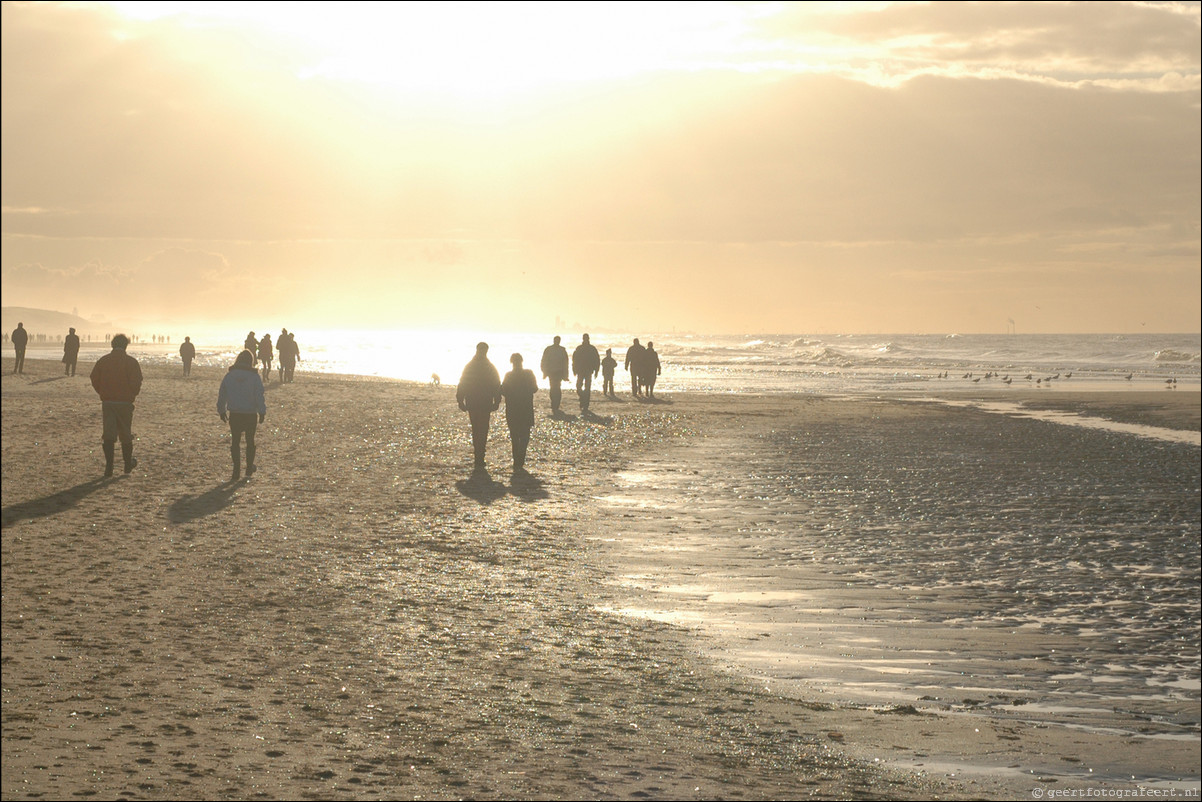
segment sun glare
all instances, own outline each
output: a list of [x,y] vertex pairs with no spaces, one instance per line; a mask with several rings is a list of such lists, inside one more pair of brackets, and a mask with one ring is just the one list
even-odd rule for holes
[[289,4],[242,2],[117,2],[109,4],[128,18],[149,21],[170,18],[188,26],[234,25],[254,28],[289,40],[305,49],[308,60],[300,76],[375,84],[403,93],[498,97],[578,82],[611,79],[660,70],[701,69],[739,56],[751,11],[744,5],[720,3],[562,3],[540,2],[498,3],[311,3]]

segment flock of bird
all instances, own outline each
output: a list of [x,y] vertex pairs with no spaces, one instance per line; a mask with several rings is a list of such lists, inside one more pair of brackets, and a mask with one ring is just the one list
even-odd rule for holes
[[[997,372],[990,371],[979,377],[972,372],[965,373],[961,378],[977,383],[983,380],[997,379],[1007,385],[1011,385],[1014,380],[1009,374],[1003,375]],[[1053,375],[1036,377],[1031,372],[1022,377],[1028,382],[1033,382],[1035,386],[1040,387],[1047,385],[1056,380],[1072,378],[1073,373],[1069,372],[1062,374],[1058,372]],[[1168,389],[1176,389],[1178,379],[1174,377],[1164,380]],[[947,379],[949,375],[948,371],[943,371],[936,377],[940,379]],[[1133,378],[1133,373],[1129,373],[1123,378],[1130,382]]]

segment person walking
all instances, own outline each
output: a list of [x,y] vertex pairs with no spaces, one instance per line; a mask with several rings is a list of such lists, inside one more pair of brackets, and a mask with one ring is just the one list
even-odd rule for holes
[[257,357],[262,366],[262,380],[266,382],[270,380],[274,353],[273,345],[270,333],[266,333],[258,344]]
[[488,344],[480,341],[476,348],[476,354],[466,365],[459,382],[456,393],[457,404],[461,410],[468,412],[471,425],[475,469],[485,469],[486,445],[492,411],[499,409],[501,397],[500,393],[501,385],[499,374],[487,357]]
[[64,354],[62,360],[65,366],[65,375],[70,376],[75,376],[79,352],[81,343],[75,328],[71,327],[68,334],[64,339]]
[[570,379],[568,351],[561,344],[561,337],[557,335],[553,339],[553,343],[544,350],[540,365],[542,374],[548,381],[552,415],[559,414],[562,398],[561,383]]
[[512,369],[505,377],[501,385],[500,393],[505,402],[505,414],[512,445],[514,472],[523,471],[532,429],[535,421],[533,399],[538,390],[537,382],[533,371],[523,368],[523,357],[518,353],[514,353],[510,359]]
[[653,343],[649,341],[642,356],[642,365],[640,369],[641,379],[648,399],[654,399],[654,389],[657,378],[661,372],[661,364],[658,353],[655,351]]
[[576,387],[582,413],[587,413],[590,399],[592,379],[597,375],[600,369],[600,357],[596,348],[591,345],[589,334],[582,334],[582,341],[572,354],[572,371],[577,376]]
[[616,367],[616,360],[612,354],[612,349],[606,349],[606,354],[601,363],[601,367],[603,383],[603,395],[610,398],[615,398],[614,380]]
[[624,362],[624,369],[630,371],[633,394],[636,398],[640,396],[640,370],[642,363],[642,359],[645,349],[636,337],[631,346],[627,349]]
[[22,322],[18,322],[17,327],[11,334],[10,339],[14,347],[16,359],[13,372],[14,374],[23,373],[26,351],[28,340],[28,332],[24,328]]
[[89,375],[92,385],[102,401],[102,446],[105,459],[105,477],[113,476],[115,457],[115,444],[117,440],[121,442],[125,474],[130,474],[138,462],[133,455],[132,421],[135,400],[140,391],[143,379],[139,362],[125,352],[130,342],[125,334],[117,334],[111,339],[112,352],[98,359]]
[[241,458],[240,447],[243,434],[246,441],[246,475],[249,479],[257,469],[255,462],[256,452],[255,436],[258,423],[264,422],[266,413],[265,396],[262,380],[254,366],[254,356],[250,350],[244,349],[238,356],[220,384],[217,402],[217,410],[221,420],[229,425],[231,436],[232,482],[241,479]]
[[186,336],[184,342],[180,345],[179,353],[183,362],[183,375],[186,377],[190,375],[191,365],[196,353],[194,344],[190,342],[190,337]]

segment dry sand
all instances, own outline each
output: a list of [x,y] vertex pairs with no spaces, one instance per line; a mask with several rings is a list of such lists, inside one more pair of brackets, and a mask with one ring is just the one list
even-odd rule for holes
[[[676,398],[665,404],[597,403],[595,419],[539,420],[531,445],[530,476],[512,476],[504,424],[494,418],[487,476],[472,476],[466,417],[455,408],[452,389],[342,377],[301,375],[294,385],[268,387],[268,422],[260,427],[258,475],[229,484],[228,435],[214,412],[219,371],[149,368],[134,420],[139,465],[131,476],[102,480],[99,405],[85,375],[64,379],[58,362],[29,360],[23,377],[5,359],[3,382],[3,797],[8,798],[801,798],[1008,798],[1018,787],[992,775],[958,780],[876,767],[872,752],[913,747],[915,725],[901,716],[780,696],[720,669],[682,627],[605,612],[630,604],[602,535],[623,523],[593,498],[637,454],[700,440],[738,402],[745,421],[769,422],[783,411],[781,399]],[[964,733],[924,718],[923,738],[955,742]]]

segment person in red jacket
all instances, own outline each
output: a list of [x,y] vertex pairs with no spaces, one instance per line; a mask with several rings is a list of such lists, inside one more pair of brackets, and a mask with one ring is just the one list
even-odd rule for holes
[[133,456],[132,419],[135,399],[140,391],[143,378],[139,363],[125,352],[130,342],[125,334],[117,334],[111,341],[113,351],[97,360],[89,376],[93,387],[101,399],[103,427],[102,444],[106,462],[105,476],[112,476],[114,468],[115,442],[120,439],[124,461],[124,473],[129,474],[138,463]]

